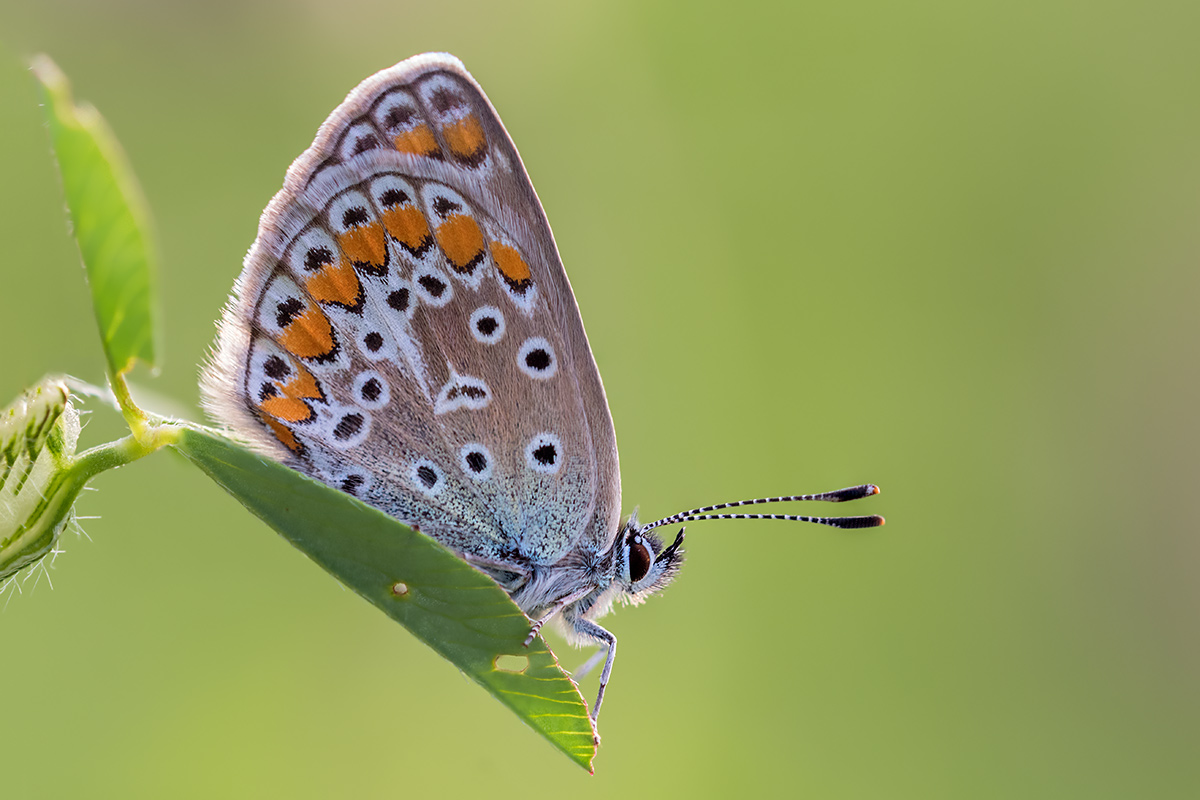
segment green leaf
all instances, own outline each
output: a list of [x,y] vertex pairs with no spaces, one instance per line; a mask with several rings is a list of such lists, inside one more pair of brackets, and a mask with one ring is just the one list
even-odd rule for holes
[[[574,761],[590,771],[595,750],[594,729],[577,688],[539,636],[527,649],[523,645],[531,623],[498,585],[426,535],[416,532],[377,510],[278,463],[267,461],[227,440],[190,427],[182,431],[174,446],[244,505],[341,582],[375,605],[467,674]],[[529,659],[520,673],[496,667],[499,657],[517,657]]]
[[47,56],[36,57],[32,68],[40,83],[53,146],[61,172],[66,201],[93,298],[94,308],[112,377],[128,372],[138,358],[155,367],[158,318],[156,306],[156,265],[146,223],[149,218],[140,189],[115,138],[96,109],[86,104],[75,106],[67,78]]

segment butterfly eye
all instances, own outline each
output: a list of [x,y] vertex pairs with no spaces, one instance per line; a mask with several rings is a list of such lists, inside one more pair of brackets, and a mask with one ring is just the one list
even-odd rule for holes
[[635,583],[641,580],[648,574],[653,560],[650,552],[641,536],[636,534],[627,539],[627,546],[630,582]]

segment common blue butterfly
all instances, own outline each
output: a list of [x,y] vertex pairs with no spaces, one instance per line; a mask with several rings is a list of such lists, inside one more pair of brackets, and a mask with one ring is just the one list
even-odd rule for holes
[[530,639],[553,618],[571,641],[602,646],[576,677],[603,658],[599,692],[590,714],[597,717],[614,661],[616,638],[596,622],[617,601],[637,603],[668,584],[682,563],[683,530],[666,547],[651,531],[666,524],[711,518],[767,518],[809,521],[847,528],[881,525],[881,517],[827,518],[710,512],[746,504],[798,500],[844,501],[875,494],[872,484],[816,495],[752,500],[697,509],[643,525],[633,516],[621,522],[617,445],[604,390],[550,227],[516,150],[484,92],[456,58],[426,53],[380,72],[360,84],[321,126],[315,141],[288,170],[283,188],[268,205],[223,319],[216,351],[202,378],[206,405],[213,416],[265,454],[362,500],[434,537],[496,580],[531,619]]

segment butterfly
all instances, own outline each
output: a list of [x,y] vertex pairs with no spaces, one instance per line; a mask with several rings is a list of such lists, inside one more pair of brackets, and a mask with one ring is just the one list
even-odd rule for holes
[[572,642],[601,646],[575,678],[604,659],[592,717],[598,716],[615,659],[616,638],[597,622],[616,602],[638,603],[669,584],[682,562],[683,529],[666,545],[651,531],[664,525],[709,518],[768,518],[813,521],[847,528],[879,525],[883,518],[710,513],[738,505],[799,500],[843,501],[875,494],[873,484],[816,495],[760,499],[696,509],[646,524],[620,516],[620,474],[613,422],[576,302],[545,214],[514,145],[482,89],[453,55],[425,53],[365,79],[328,117],[311,146],[289,167],[282,190],[270,201],[222,319],[214,355],[203,372],[202,389],[209,414],[259,451],[345,492],[430,535],[495,580],[530,618],[529,642],[552,619]]

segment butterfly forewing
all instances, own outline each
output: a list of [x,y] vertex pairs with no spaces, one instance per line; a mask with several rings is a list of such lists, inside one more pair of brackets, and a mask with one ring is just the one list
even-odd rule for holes
[[270,203],[223,321],[217,354],[205,373],[205,396],[215,415],[259,447],[297,468],[412,523],[461,552],[516,566],[549,565],[577,552],[598,553],[617,531],[619,480],[614,432],[599,377],[547,222],[515,149],[484,93],[453,57],[438,55],[417,57],[376,75],[359,86],[323,125],[314,143],[290,168],[283,189]]

